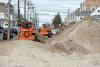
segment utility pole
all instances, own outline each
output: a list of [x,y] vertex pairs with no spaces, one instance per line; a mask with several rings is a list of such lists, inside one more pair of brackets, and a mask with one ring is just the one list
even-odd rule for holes
[[26,20],[26,0],[24,0],[24,17]]
[[67,23],[69,24],[69,11],[70,9],[67,10],[68,14],[68,19]]
[[80,20],[80,8],[78,8],[78,13],[77,11],[78,15],[78,19]]
[[34,16],[35,23],[36,29],[37,27],[37,14],[35,9],[35,18]]
[[73,14],[72,17],[73,15],[73,20],[75,20],[74,16],[75,16],[74,12],[73,10]]
[[37,29],[39,29],[39,17],[37,15]]
[[[81,3],[80,14],[82,13],[83,9],[83,3]],[[80,15],[80,19],[82,22],[82,15]]]
[[27,17],[28,20],[29,18],[29,8],[30,10],[29,4],[29,0],[27,5],[28,5]]
[[35,22],[36,26],[36,29],[39,29],[39,19],[37,11],[35,17],[36,15],[36,24]]
[[19,4],[19,0],[18,1],[18,19],[19,21],[20,11]]
[[71,23],[73,20],[73,13],[71,13]]
[[32,22],[32,20],[34,16],[34,7],[32,5],[31,9],[30,13],[31,13],[30,17],[31,17],[30,21]]
[[32,18],[32,12],[34,17],[34,6],[33,5],[35,4],[29,4],[30,6],[30,22]]
[[11,5],[10,7],[11,3],[11,0],[8,0],[8,29],[7,36],[7,40],[10,40],[10,19],[11,9]]
[[33,15],[32,13],[33,16],[33,18],[32,22],[35,23],[35,14],[34,7],[32,7],[33,12],[32,10]]

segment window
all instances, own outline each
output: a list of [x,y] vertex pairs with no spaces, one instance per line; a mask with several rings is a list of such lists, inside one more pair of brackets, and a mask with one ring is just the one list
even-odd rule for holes
[[95,10],[93,7],[92,10]]
[[94,11],[96,8],[96,6],[91,6],[91,11]]
[[5,24],[5,26],[8,26],[8,24]]
[[100,10],[97,11],[100,12]]

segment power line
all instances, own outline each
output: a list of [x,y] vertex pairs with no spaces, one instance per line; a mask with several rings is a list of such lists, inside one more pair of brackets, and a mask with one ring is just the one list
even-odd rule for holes
[[55,11],[43,10],[37,10],[39,11],[50,12],[58,12],[63,13],[67,13],[67,12]]

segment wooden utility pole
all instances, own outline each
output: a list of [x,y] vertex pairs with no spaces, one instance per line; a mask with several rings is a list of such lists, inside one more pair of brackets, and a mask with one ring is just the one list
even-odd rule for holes
[[73,12],[73,20],[75,20],[74,16],[75,16],[74,10]]
[[34,16],[34,6],[32,5],[35,5],[30,3],[29,6],[30,4],[30,22],[32,18],[32,12]]
[[70,9],[67,10],[68,14],[68,18],[67,16],[68,20],[67,22],[69,25],[69,11]]
[[35,10],[35,23],[37,29],[37,12]]
[[37,13],[37,28],[39,31],[39,18]]
[[35,18],[36,16],[35,20],[36,19],[35,23],[36,27],[36,29],[39,29],[39,19],[38,14],[39,13],[35,12]]
[[34,21],[35,18],[35,14],[34,7],[32,7],[32,14],[33,12],[32,16],[33,14],[33,18],[32,22],[35,23],[35,19]]
[[18,19],[19,21],[20,11],[19,4],[19,0],[18,1]]
[[7,36],[7,40],[10,40],[10,19],[11,9],[11,5],[10,7],[11,3],[11,0],[8,0],[8,29]]
[[26,20],[26,0],[24,0],[24,17]]
[[29,13],[30,23],[32,19],[32,5],[30,3],[30,15]]
[[30,10],[29,4],[29,0],[27,4],[28,8],[27,15],[27,19],[29,19],[29,8]]

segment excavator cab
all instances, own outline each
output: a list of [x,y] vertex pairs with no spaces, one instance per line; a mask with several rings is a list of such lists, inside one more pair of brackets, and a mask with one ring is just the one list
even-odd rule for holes
[[51,28],[44,24],[43,25],[40,29],[40,34],[43,36],[48,36],[48,38],[51,38],[52,36],[51,32]]
[[26,23],[22,23],[20,26],[20,30],[19,28],[20,32],[18,39],[21,40],[31,40],[35,41],[37,38],[36,39],[35,29],[33,28],[33,24],[30,22],[24,22]]

